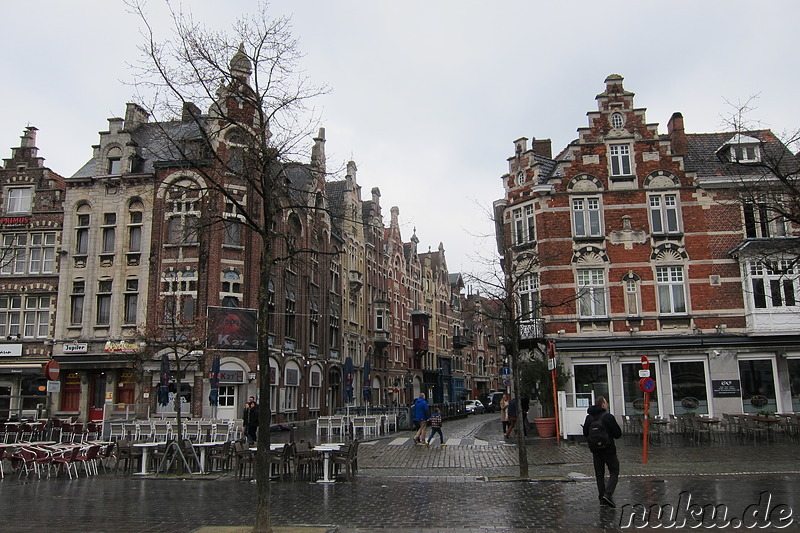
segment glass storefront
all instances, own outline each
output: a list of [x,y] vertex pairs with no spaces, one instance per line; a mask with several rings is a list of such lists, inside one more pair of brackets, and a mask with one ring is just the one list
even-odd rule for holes
[[[645,402],[644,401],[644,394],[639,386],[640,377],[638,371],[642,369],[642,365],[639,361],[635,363],[622,363],[623,393],[625,410],[624,415],[642,416],[644,413]],[[659,391],[658,369],[656,364],[651,362],[650,365],[650,377],[657,382],[655,392],[650,394],[649,416],[652,416],[660,414],[658,401]]]
[[777,405],[773,363],[772,359],[748,359],[739,361],[739,368],[743,408],[744,413],[757,413],[761,411],[777,412]]
[[788,359],[788,371],[790,384],[792,407],[792,411],[796,413],[800,412],[800,359]]
[[590,396],[593,391],[595,399],[601,395],[608,400],[610,399],[609,390],[608,365],[604,363],[596,364],[574,364],[573,369],[575,392],[583,397],[588,394]]
[[708,396],[705,364],[701,361],[687,361],[683,362],[670,362],[674,414],[694,413],[699,414],[709,414]]

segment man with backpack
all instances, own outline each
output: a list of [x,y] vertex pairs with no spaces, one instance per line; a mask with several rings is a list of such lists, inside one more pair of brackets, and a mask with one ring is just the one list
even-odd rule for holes
[[[619,473],[619,462],[616,452],[615,439],[622,437],[622,431],[614,416],[607,412],[608,404],[605,398],[601,396],[596,399],[596,403],[588,408],[586,420],[583,425],[583,432],[593,456],[593,463],[599,495],[600,503],[612,507],[616,507],[612,497],[617,484]],[[608,482],[605,481],[605,469],[607,465],[609,472]]]

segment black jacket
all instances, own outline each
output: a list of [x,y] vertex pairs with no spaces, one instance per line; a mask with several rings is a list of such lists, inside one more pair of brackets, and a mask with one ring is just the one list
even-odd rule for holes
[[619,439],[622,435],[622,431],[614,416],[601,407],[592,404],[587,410],[587,416],[583,425],[583,433],[584,437],[588,437],[589,429],[592,422],[602,413],[600,419],[605,426],[610,437],[612,437],[610,450],[616,450],[614,439]]

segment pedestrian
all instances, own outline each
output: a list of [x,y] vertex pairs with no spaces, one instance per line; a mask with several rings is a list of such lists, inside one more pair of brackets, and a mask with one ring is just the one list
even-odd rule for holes
[[508,426],[508,415],[507,411],[509,402],[508,399],[508,394],[504,394],[501,399],[500,404],[500,418],[502,426],[502,432],[505,436]]
[[257,441],[257,437],[259,422],[259,416],[258,409],[256,405],[255,401],[249,403],[248,418],[248,442],[251,447]]
[[[617,483],[620,469],[614,441],[622,436],[622,431],[614,416],[607,411],[609,405],[603,396],[597,398],[595,405],[591,406],[587,409],[587,416],[583,425],[583,433],[586,438],[593,456],[593,462],[600,503],[612,507],[616,507],[613,496]],[[608,466],[609,476],[605,482],[605,470]]]
[[430,409],[424,393],[420,393],[419,397],[416,400],[413,407],[413,417],[414,421],[419,423],[419,428],[414,436],[414,443],[423,443],[425,439],[426,433],[427,422],[429,418],[428,410]]
[[528,415],[530,403],[530,398],[527,396],[522,396],[520,403],[522,410],[522,425],[524,433],[527,437]]
[[506,438],[509,438],[515,428],[517,421],[517,398],[513,397],[508,403],[507,412],[508,424],[508,428],[504,434]]
[[429,446],[435,435],[438,433],[440,440],[440,445],[444,446],[445,444],[442,431],[442,418],[441,413],[439,408],[435,408],[433,416],[429,419],[431,430],[430,435],[426,443]]
[[245,405],[242,416],[243,424],[243,436],[249,440],[248,422],[249,418],[250,404],[249,400]]

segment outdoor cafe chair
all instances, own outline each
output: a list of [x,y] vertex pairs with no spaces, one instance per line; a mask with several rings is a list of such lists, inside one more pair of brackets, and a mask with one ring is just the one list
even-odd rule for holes
[[293,450],[292,445],[287,443],[281,448],[277,450],[269,450],[269,459],[271,474],[274,466],[275,476],[282,478],[285,474],[291,476],[293,459]]
[[98,475],[97,462],[99,459],[99,453],[102,447],[100,444],[90,446],[77,455],[76,462],[83,465],[84,470],[88,476],[93,474]]
[[220,471],[229,469],[232,456],[232,450],[231,441],[226,441],[219,446],[214,447],[208,457],[209,467],[211,470],[215,464],[216,470]]
[[117,442],[117,451],[114,472],[116,476],[120,463],[124,461],[124,471],[126,474],[133,473],[134,463],[137,460],[142,461],[143,449],[132,446],[132,440],[124,439]]
[[77,458],[81,451],[80,446],[75,446],[66,450],[59,456],[53,458],[52,463],[57,470],[57,476],[59,470],[66,470],[71,480],[72,478],[72,471],[74,470],[76,479],[78,477],[77,462]]
[[214,424],[213,438],[213,442],[224,442],[230,440],[230,436],[231,428],[230,424],[226,422],[219,422]]
[[245,469],[248,469],[250,475],[252,475],[252,469],[255,459],[255,455],[248,447],[245,441],[236,441],[234,444],[234,464],[236,473],[236,477],[243,477]]
[[358,469],[357,462],[357,456],[359,444],[359,440],[354,440],[349,446],[345,446],[336,451],[332,452],[331,457],[331,463],[335,470],[335,474],[338,474],[339,470],[344,466],[346,479],[353,479],[357,473]]
[[18,473],[18,477],[21,477],[23,473],[27,476],[30,468],[36,470],[36,454],[31,450],[23,447],[11,454],[11,463]]
[[295,452],[293,457],[294,461],[293,468],[294,479],[302,478],[303,479],[315,480],[321,473],[323,463],[321,454],[313,450],[308,442],[302,442],[296,446]]

